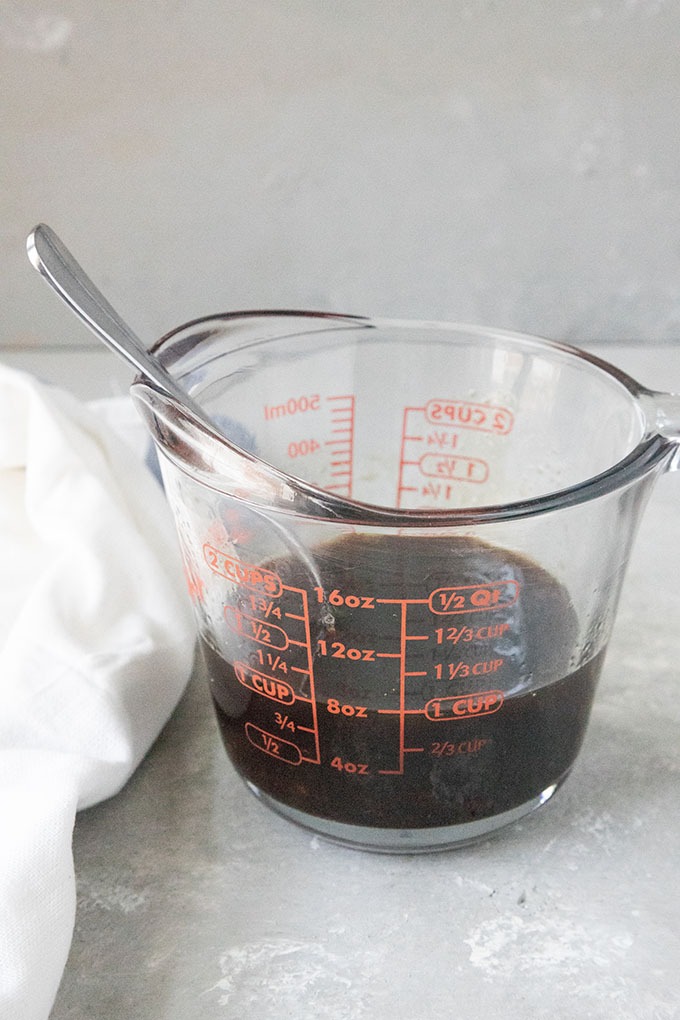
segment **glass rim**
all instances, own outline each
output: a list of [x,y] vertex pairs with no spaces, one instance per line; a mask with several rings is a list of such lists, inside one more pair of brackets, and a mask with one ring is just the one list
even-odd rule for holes
[[[172,374],[173,361],[163,349],[189,330],[227,324],[249,319],[303,319],[367,329],[417,329],[498,339],[554,353],[583,364],[615,381],[627,391],[632,406],[647,424],[644,436],[626,455],[601,472],[572,485],[532,497],[500,504],[436,509],[406,509],[376,504],[336,494],[287,472],[244,450],[217,432],[211,433],[175,400],[160,391],[140,375],[132,383],[131,391],[149,390],[172,407],[178,419],[191,423],[192,431],[206,440],[245,460],[261,474],[269,492],[294,490],[296,497],[292,505],[289,494],[274,506],[268,497],[249,500],[241,494],[234,496],[279,511],[311,519],[397,528],[455,527],[529,517],[591,501],[634,483],[663,465],[678,445],[652,427],[641,401],[644,396],[655,397],[655,392],[643,386],[627,373],[598,356],[566,343],[521,332],[481,325],[446,321],[372,317],[320,311],[284,309],[268,309],[224,312],[203,316],[187,321],[161,336],[150,349]],[[210,481],[177,455],[170,457],[179,469],[214,489],[233,495],[229,490],[220,488],[219,476]],[[237,346],[238,350],[283,339],[283,336],[255,338]]]

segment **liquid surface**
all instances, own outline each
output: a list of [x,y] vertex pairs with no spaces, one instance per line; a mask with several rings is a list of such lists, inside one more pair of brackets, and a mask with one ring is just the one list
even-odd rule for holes
[[278,802],[313,816],[360,826],[414,829],[460,824],[503,813],[534,799],[568,773],[582,742],[604,653],[574,671],[568,665],[576,635],[576,618],[565,590],[546,572],[527,559],[473,540],[354,535],[313,549],[316,575],[292,556],[275,560],[260,568],[270,573],[263,592],[250,577],[225,610],[228,638],[226,654],[204,639],[203,651],[222,737],[229,756],[242,777]]

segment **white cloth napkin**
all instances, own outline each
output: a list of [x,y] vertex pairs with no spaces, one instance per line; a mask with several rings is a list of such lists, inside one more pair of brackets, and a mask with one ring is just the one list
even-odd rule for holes
[[75,886],[71,844],[75,812],[118,792],[144,756],[177,703],[192,669],[194,629],[170,513],[160,486],[131,447],[114,432],[103,416],[58,390],[0,365],[0,1020],[47,1020],[71,945],[75,909]]

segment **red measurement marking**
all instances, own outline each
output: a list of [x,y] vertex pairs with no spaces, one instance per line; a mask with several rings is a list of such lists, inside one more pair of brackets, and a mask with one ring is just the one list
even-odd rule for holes
[[487,738],[473,738],[457,742],[446,741],[440,742],[433,742],[431,746],[431,754],[435,757],[450,757],[454,755],[467,754],[473,754],[478,752],[488,745],[491,741]]
[[489,474],[488,464],[484,459],[463,457],[458,455],[427,453],[418,462],[419,469],[424,476],[481,484],[487,481]]
[[187,588],[188,593],[191,599],[198,602],[202,602],[205,594],[205,584],[202,578],[198,575],[194,573],[193,569],[187,566],[184,571]]
[[305,589],[291,589],[299,592],[302,603],[302,614],[304,618],[305,634],[305,645],[307,653],[307,659],[309,687],[309,695],[312,717],[314,740],[314,758],[307,757],[304,759],[316,764],[321,764],[321,759],[317,709],[311,633],[310,629],[308,596]]
[[270,733],[247,721],[244,730],[247,738],[252,745],[259,750],[290,765],[299,765],[303,759],[300,749],[297,745],[282,738],[277,734]]
[[236,662],[233,667],[237,678],[242,685],[258,694],[282,704],[293,704],[295,700],[295,694],[293,688],[283,680],[269,676],[256,670],[241,662]]
[[445,641],[456,645],[460,642],[487,641],[504,636],[510,630],[510,622],[505,622],[476,627],[460,627],[452,626],[444,628],[440,627],[435,629],[436,642],[442,645]]
[[431,430],[427,435],[427,445],[436,447],[441,453],[445,450],[456,450],[459,443],[459,434],[455,431],[447,431],[444,429]]
[[425,416],[430,423],[440,425],[451,425],[459,428],[470,429],[502,435],[506,435],[512,430],[514,423],[513,413],[505,407],[482,403],[475,403],[457,400],[434,399],[427,402],[425,409]]
[[399,746],[398,769],[392,770],[380,770],[380,774],[387,775],[403,775],[404,771],[405,737],[406,696],[406,649],[407,637],[406,626],[407,604],[404,600],[401,605],[400,634],[400,650],[399,707],[398,711],[399,719]]
[[274,405],[264,405],[263,410],[265,420],[274,420],[318,410],[320,406],[321,399],[319,394],[312,394],[310,395],[292,396],[286,399],[283,403]]
[[439,615],[491,611],[513,605],[518,600],[520,585],[516,580],[504,580],[487,584],[467,586],[440,588],[432,592],[428,600],[430,611]]
[[271,652],[263,653],[258,650],[258,657],[273,669],[281,669],[286,670],[287,664],[282,660],[280,655],[275,655]]
[[225,553],[208,543],[204,543],[203,548],[204,560],[212,572],[246,588],[261,592],[273,598],[280,597],[282,590],[282,581],[275,573],[242,561]]
[[227,605],[224,609],[225,621],[230,628],[241,635],[261,644],[280,650],[285,650],[291,644],[299,644],[290,640],[287,634],[279,627],[266,621],[246,615],[235,607]]
[[495,659],[481,660],[471,663],[460,661],[456,663],[452,662],[444,663],[436,663],[434,667],[436,679],[440,680],[445,678],[450,680],[463,679],[473,676],[480,676],[496,672],[501,669],[504,663],[504,659],[500,657]]
[[473,694],[461,695],[450,697],[434,698],[426,703],[424,713],[427,719],[431,721],[448,721],[485,715],[495,713],[502,707],[504,699],[503,692],[496,690]]
[[280,619],[281,615],[280,608],[277,604],[270,600],[259,598],[251,597],[251,602],[253,610],[259,611],[264,614],[265,619],[269,619],[272,615]]
[[[427,604],[428,600],[426,599],[402,599],[376,598],[376,603],[381,604],[390,604],[399,605],[408,603],[413,605],[420,604]],[[408,635],[406,640],[410,640],[414,639],[414,635]]]
[[287,450],[287,454],[290,459],[295,459],[309,457],[320,450],[321,446],[317,439],[312,437],[295,441],[291,441],[288,445]]
[[325,488],[349,497],[352,493],[353,479],[354,430],[355,416],[355,397],[349,394],[325,397],[329,411],[330,424],[329,433],[333,438],[326,440],[325,445],[333,448],[332,454],[334,459],[330,463],[330,484],[325,485]]
[[470,641],[472,638],[474,632],[472,628],[460,628],[453,627],[448,628],[447,639],[455,645],[459,643],[461,640]]
[[[401,714],[402,710],[398,708],[394,709],[377,709],[378,714],[390,714],[394,715]],[[404,715],[423,715],[424,710],[420,708],[416,709],[404,709],[403,712]]]
[[414,410],[414,408],[404,407],[402,424],[400,450],[399,457],[399,473],[397,489],[397,507],[401,506],[401,498],[404,493],[417,491],[416,487],[404,485],[404,473],[406,466],[406,453],[405,446],[407,441],[409,441],[409,434],[407,428],[407,419],[410,411]]

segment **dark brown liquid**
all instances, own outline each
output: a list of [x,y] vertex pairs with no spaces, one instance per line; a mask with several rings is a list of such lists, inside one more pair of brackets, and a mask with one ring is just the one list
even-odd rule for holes
[[[202,643],[220,729],[229,757],[243,777],[277,801],[308,814],[354,825],[410,829],[465,823],[509,811],[534,799],[568,773],[583,740],[603,652],[575,671],[568,666],[576,635],[575,614],[565,591],[556,580],[530,560],[473,540],[353,535],[313,550],[318,577],[291,556],[265,565],[283,581],[284,591],[272,599],[248,589],[225,614],[232,630],[231,663],[206,642]],[[307,590],[309,634],[300,618],[301,588]]]

